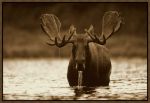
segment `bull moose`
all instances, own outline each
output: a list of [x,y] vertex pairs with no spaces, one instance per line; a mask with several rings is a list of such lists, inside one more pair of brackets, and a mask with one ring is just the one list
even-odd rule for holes
[[[43,14],[41,17],[41,26],[43,30],[48,36],[50,40],[47,44],[51,46],[56,46],[60,48],[68,44],[68,43],[72,43],[72,51],[69,63],[67,75],[67,78],[70,86],[78,86],[79,84],[79,78],[83,79],[82,80],[82,84],[81,82],[80,85],[89,87],[102,86],[108,86],[110,81],[111,68],[111,64],[109,52],[107,48],[105,46],[107,40],[120,28],[120,24],[122,23],[122,19],[117,11],[109,11],[104,14],[103,18],[102,27],[102,31],[101,35],[95,33],[94,31],[94,27],[92,25],[88,28],[90,29],[85,29],[85,33],[79,34],[76,33],[76,29],[72,24],[70,27],[69,32],[65,35],[64,35],[60,33],[61,23],[58,18],[58,17],[52,14]],[[82,76],[81,74],[80,72],[82,72]]]

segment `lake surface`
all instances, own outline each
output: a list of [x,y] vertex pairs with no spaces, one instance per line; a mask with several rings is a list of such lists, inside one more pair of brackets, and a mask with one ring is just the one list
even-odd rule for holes
[[76,87],[70,87],[68,83],[66,75],[67,75],[67,68],[69,60],[67,59],[48,59],[42,58],[44,59],[4,59],[3,62],[3,99],[6,100],[147,100],[147,61],[146,59],[136,58],[120,58],[112,59],[112,69],[110,85],[106,87],[88,88],[85,87],[79,90],[76,89]]

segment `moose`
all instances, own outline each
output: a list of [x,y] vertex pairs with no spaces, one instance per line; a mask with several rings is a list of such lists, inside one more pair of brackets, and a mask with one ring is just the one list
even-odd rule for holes
[[58,17],[52,14],[42,14],[41,17],[41,26],[43,30],[47,35],[48,36],[50,41],[47,44],[50,46],[56,46],[60,48],[63,47],[69,43],[73,44],[72,45],[72,51],[69,63],[67,75],[67,78],[70,86],[78,86],[79,84],[79,73],[82,72],[82,81],[81,85],[84,86],[89,87],[104,86],[108,86],[110,81],[111,67],[111,63],[109,50],[107,49],[105,45],[107,40],[117,31],[118,31],[122,22],[122,19],[117,11],[109,11],[104,14],[103,18],[102,31],[101,35],[94,32],[94,28],[92,24],[89,28],[90,29],[85,29],[85,33],[79,34],[76,33],[76,29],[72,24],[70,27],[69,32],[64,35],[60,34],[61,23],[58,18]]

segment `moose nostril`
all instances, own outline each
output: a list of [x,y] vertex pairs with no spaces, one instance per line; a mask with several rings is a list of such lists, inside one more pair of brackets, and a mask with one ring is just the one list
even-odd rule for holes
[[85,61],[85,59],[82,59],[81,62],[84,63]]
[[85,59],[76,59],[76,62],[79,64],[81,64],[85,62]]

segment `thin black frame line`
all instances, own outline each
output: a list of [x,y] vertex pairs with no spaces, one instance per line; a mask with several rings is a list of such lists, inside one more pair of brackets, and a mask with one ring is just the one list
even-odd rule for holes
[[148,8],[149,10],[148,5],[148,0],[147,2],[146,1],[142,2],[2,2],[1,6],[2,4],[2,101],[77,101],[75,100],[4,100],[3,93],[3,4],[6,3],[147,3],[147,100],[76,100],[79,101],[148,101],[149,98],[148,93],[148,84],[149,86],[148,77],[148,66],[149,68],[148,63],[148,15],[149,17],[148,12]]
[[148,57],[149,59],[148,52],[148,48],[149,48],[148,44],[149,34],[149,30],[148,32],[149,28],[148,29],[149,25],[148,27],[149,18],[148,20],[149,16],[149,12],[148,1],[147,3],[147,102],[149,98],[149,93],[148,92],[149,92],[148,88],[149,84],[149,79],[148,81],[149,76],[148,75],[149,72],[148,67],[149,69],[148,62]]
[[71,1],[73,2],[66,1],[68,2],[61,1],[57,2],[55,1],[51,1],[47,2],[49,1],[45,2],[41,1],[43,2],[38,1],[40,2],[26,2],[22,1],[24,2],[18,2],[20,1],[16,2],[15,1],[13,2],[8,2],[10,1],[6,2],[8,1],[3,1],[2,4],[5,3],[147,3],[148,5],[148,1],[134,2],[118,2],[120,1],[114,2],[103,2],[99,1],[95,2],[90,1],[86,2],[80,1],[81,2],[77,1],[79,2]]
[[2,17],[1,15],[2,19],[2,98],[1,96],[2,100],[4,100],[3,97],[3,3],[1,4],[2,6]]

